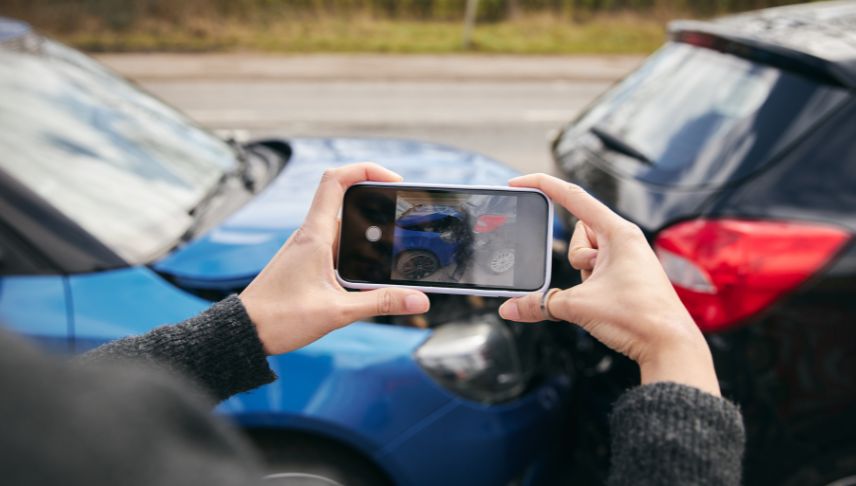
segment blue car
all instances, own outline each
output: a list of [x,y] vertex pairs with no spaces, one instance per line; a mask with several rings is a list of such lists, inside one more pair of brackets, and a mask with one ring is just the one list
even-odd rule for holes
[[432,275],[439,269],[451,264],[460,250],[462,242],[459,235],[470,231],[466,215],[462,210],[450,206],[420,205],[408,209],[396,220],[394,233],[393,252],[395,271],[404,278],[411,280],[418,280]]
[[[324,169],[371,158],[416,182],[503,185],[514,172],[487,157],[442,146],[405,140],[304,138],[256,140],[245,144],[221,140],[82,54],[33,32],[26,24],[0,18],[0,322],[55,353],[71,354],[195,315],[220,298],[243,289],[301,223]],[[438,296],[427,316],[390,318],[376,322],[360,322],[337,331],[301,350],[268,359],[280,378],[274,383],[224,401],[216,410],[239,425],[259,444],[272,472],[310,472],[348,484],[456,485],[549,484],[554,450],[560,450],[572,375],[546,357],[559,355],[547,326],[514,326],[496,317],[496,301]]]

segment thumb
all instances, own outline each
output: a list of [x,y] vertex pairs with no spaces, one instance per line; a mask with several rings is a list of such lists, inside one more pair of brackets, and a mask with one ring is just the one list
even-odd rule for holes
[[[500,316],[508,320],[520,322],[538,322],[550,319],[545,311],[541,306],[542,293],[536,292],[517,298],[510,299],[503,303],[499,310]],[[554,292],[546,303],[549,307],[549,314],[559,320],[570,322],[577,322],[577,310],[568,305],[572,298],[577,294],[579,286]]]
[[524,296],[510,299],[503,303],[499,310],[500,316],[508,320],[519,322],[537,322],[547,320],[547,317],[541,308],[541,303],[542,293],[538,292],[528,294]]
[[399,288],[384,288],[375,290],[360,292],[352,292],[347,294],[349,302],[349,320],[354,321],[380,315],[396,315],[419,314],[429,311],[430,301],[424,293],[414,290]]

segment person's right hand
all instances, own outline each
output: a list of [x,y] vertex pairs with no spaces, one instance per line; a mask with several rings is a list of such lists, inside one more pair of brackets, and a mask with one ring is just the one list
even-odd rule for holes
[[337,282],[334,264],[335,247],[338,239],[339,224],[338,217],[346,190],[352,185],[364,181],[401,182],[401,176],[373,163],[357,163],[325,171],[305,220],[255,278],[239,296],[256,330],[266,353],[271,355],[286,353],[307,345],[332,331],[355,321],[381,315],[397,315],[420,314],[428,311],[430,306],[429,297],[416,289],[388,288],[359,292],[348,292]]
[[[697,387],[715,395],[720,393],[710,351],[704,338],[678,297],[654,253],[639,228],[619,216],[579,187],[544,174],[533,174],[510,180],[510,186],[539,188],[554,201],[563,206],[579,219],[569,246],[569,259],[573,267],[581,271],[584,283],[565,290],[551,291],[546,308],[553,317],[580,325],[599,341],[639,363],[642,384],[663,381],[670,381]],[[536,293],[506,301],[499,310],[505,319],[523,322],[543,321],[546,317],[541,309],[541,293]]]

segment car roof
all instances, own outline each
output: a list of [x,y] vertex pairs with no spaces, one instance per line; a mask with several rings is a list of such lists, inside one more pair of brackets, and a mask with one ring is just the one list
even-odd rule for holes
[[31,27],[26,23],[12,19],[3,17],[0,17],[0,44],[22,38],[31,31]]
[[450,216],[461,220],[461,211],[451,206],[439,205],[420,205],[412,208],[404,212],[397,221],[397,224],[405,225],[422,224],[430,222],[439,221]]
[[755,48],[783,56],[821,74],[827,75],[839,83],[850,88],[856,88],[856,2],[848,0],[804,4],[772,8],[723,17],[710,21],[676,21],[669,26],[673,40],[682,33],[695,32],[710,34],[751,48]]

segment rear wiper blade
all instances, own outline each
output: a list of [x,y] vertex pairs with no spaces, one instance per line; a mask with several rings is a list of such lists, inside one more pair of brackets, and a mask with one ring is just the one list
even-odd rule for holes
[[590,128],[590,132],[594,135],[607,147],[611,150],[628,156],[649,165],[653,165],[653,163],[648,157],[638,150],[624,141],[612,134],[598,127],[594,126]]

